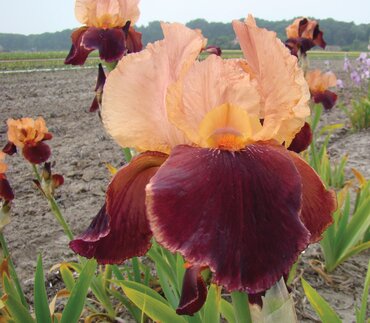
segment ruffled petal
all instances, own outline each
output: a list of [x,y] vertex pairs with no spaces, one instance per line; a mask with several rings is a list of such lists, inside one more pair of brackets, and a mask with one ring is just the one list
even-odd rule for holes
[[260,118],[264,120],[264,126],[262,131],[256,136],[255,140],[265,140],[274,139],[289,146],[295,135],[300,129],[304,125],[305,119],[310,113],[308,102],[310,98],[309,90],[302,71],[297,64],[297,60],[277,37],[275,32],[269,31],[257,27],[253,17],[249,16],[245,23],[238,21],[233,21],[233,26],[248,64],[248,71],[257,80],[263,105]]
[[22,150],[22,152],[25,158],[26,159],[33,164],[40,164],[48,160],[51,154],[51,150],[49,146],[43,142],[38,142],[37,144],[33,145],[34,144],[31,145],[25,144]]
[[327,90],[323,92],[312,92],[312,96],[315,103],[321,103],[327,111],[333,108],[336,102],[337,98],[337,94],[331,91]]
[[204,61],[195,63],[184,78],[169,88],[167,99],[167,107],[170,120],[180,129],[185,132],[188,138],[194,143],[198,145],[202,145],[202,137],[199,131],[200,126],[206,115],[214,109],[226,104],[233,105],[246,111],[250,115],[259,116],[260,112],[260,98],[255,83],[251,82],[249,75],[243,70],[239,60],[225,60],[215,55],[211,55]]
[[138,53],[125,56],[108,76],[104,90],[102,114],[102,119],[107,130],[122,147],[133,147],[141,151],[149,150],[167,152],[176,145],[189,142],[183,133],[181,132],[168,121],[166,107],[166,98],[168,86],[182,76],[194,62],[204,45],[204,39],[200,33],[179,24],[161,24],[165,36],[164,40],[148,45],[146,49]]
[[126,51],[126,39],[124,31],[120,28],[106,29],[102,29],[94,27],[90,27],[83,36],[82,41],[82,45],[88,50],[99,50],[99,54],[101,59],[109,62],[113,62],[117,61],[122,58]]
[[205,283],[201,275],[201,267],[197,266],[192,266],[186,269],[184,277],[181,295],[180,301],[177,310],[176,308],[176,313],[180,315],[192,315],[201,309],[205,302],[207,297],[207,288]]
[[89,54],[93,49],[86,49],[82,44],[82,40],[83,36],[86,32],[88,29],[88,27],[82,27],[76,30],[71,34],[72,44],[70,51],[64,62],[66,64],[79,65],[83,65],[85,62]]
[[98,262],[104,264],[121,263],[125,260],[137,256],[144,255],[150,247],[150,241],[152,234],[146,217],[145,198],[145,187],[151,178],[156,172],[159,167],[166,159],[167,155],[155,152],[146,152],[133,159],[130,164],[122,168],[114,177],[108,187],[106,198],[106,203],[100,211],[87,230],[70,243],[70,247],[77,253],[88,258],[96,258]]
[[307,149],[311,143],[312,141],[313,136],[312,131],[310,125],[306,122],[304,126],[302,127],[300,131],[294,138],[292,142],[288,148],[288,150],[295,151],[293,152],[299,153]]
[[142,33],[136,31],[134,28],[130,27],[128,30],[126,37],[126,44],[127,52],[130,53],[135,53],[140,51],[143,49],[142,38]]
[[301,219],[304,224],[311,234],[311,243],[316,242],[321,239],[321,235],[325,230],[333,221],[332,215],[337,207],[336,196],[334,192],[326,189],[318,174],[300,157],[295,153],[291,151],[291,157],[302,179],[302,191],[303,201],[301,215]]
[[248,145],[244,150],[235,152],[179,146],[174,149],[170,156],[147,186],[147,207],[149,220],[155,239],[172,252],[180,252],[192,265],[209,266],[214,275],[215,282],[226,287],[229,291],[240,290],[256,293],[267,289],[283,275],[287,273],[301,251],[305,249],[310,239],[310,234],[299,218],[301,208],[302,188],[301,178],[287,150],[281,146],[274,146],[261,143]]

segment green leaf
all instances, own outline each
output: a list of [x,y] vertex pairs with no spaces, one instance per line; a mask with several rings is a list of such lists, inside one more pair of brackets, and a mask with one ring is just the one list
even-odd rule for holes
[[90,260],[86,262],[86,263],[80,274],[79,278],[76,283],[71,292],[71,294],[63,312],[62,316],[61,323],[77,323],[83,310],[86,298],[87,293],[91,282],[94,276],[95,271],[97,265],[95,260]]
[[48,299],[45,286],[45,282],[41,255],[39,255],[38,258],[36,270],[35,274],[34,289],[34,301],[35,313],[37,322],[48,323],[52,323],[48,302]]
[[68,266],[68,264],[64,263],[62,263],[60,267],[60,271],[62,278],[67,290],[71,292],[75,284],[75,281],[72,273]]
[[311,305],[323,323],[340,323],[342,322],[335,312],[325,300],[318,294],[316,290],[309,285],[303,278],[301,278],[301,282],[305,293]]
[[252,323],[251,315],[249,307],[249,303],[248,296],[245,292],[232,292],[231,294],[234,311],[234,315],[237,323]]
[[366,318],[367,304],[368,297],[369,293],[370,283],[370,260],[368,263],[368,268],[366,277],[365,282],[364,290],[363,291],[360,310],[356,312],[356,323],[365,323]]
[[220,310],[221,292],[221,288],[214,284],[212,284],[209,289],[208,291],[207,298],[206,302],[204,306],[204,311],[203,322],[212,322],[216,323],[220,321]]
[[93,293],[100,303],[108,313],[109,316],[113,318],[117,315],[116,314],[115,310],[114,310],[108,295],[106,291],[105,280],[102,273],[101,272],[98,276],[93,278],[90,286]]
[[[136,306],[140,308],[142,312],[155,321],[168,323],[185,323],[186,321],[184,318],[176,314],[175,310],[173,309],[163,301],[158,300],[158,297],[153,297],[151,292],[149,292],[150,289],[143,285],[139,288],[138,287],[140,284],[128,286],[125,282],[121,282],[122,287],[126,295]],[[137,284],[133,282],[129,283]],[[145,292],[142,292],[144,288]],[[131,287],[135,286],[135,288]]]
[[127,299],[127,297],[123,295],[119,292],[115,290],[111,289],[110,288],[109,293],[125,306],[126,308],[130,313],[136,321],[136,322],[140,322],[141,315],[141,311],[131,302]]
[[221,299],[220,306],[220,311],[222,315],[227,321],[229,323],[236,323],[233,306],[230,303],[223,299]]
[[28,311],[18,299],[12,295],[7,295],[5,298],[4,302],[9,313],[16,323],[35,323],[35,321],[29,313]]

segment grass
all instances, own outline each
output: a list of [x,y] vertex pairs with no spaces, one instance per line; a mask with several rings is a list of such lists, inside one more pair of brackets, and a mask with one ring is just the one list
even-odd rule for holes
[[[10,71],[27,70],[51,69],[66,68],[72,68],[63,64],[64,60],[68,53],[67,51],[53,51],[51,52],[8,52],[0,53],[0,72]],[[342,60],[346,56],[350,58],[357,58],[360,52],[343,52],[311,51],[308,55],[310,59],[319,60]],[[223,50],[223,58],[241,58],[243,55],[241,50]],[[90,54],[85,66],[95,66],[99,63],[98,52],[95,51]]]

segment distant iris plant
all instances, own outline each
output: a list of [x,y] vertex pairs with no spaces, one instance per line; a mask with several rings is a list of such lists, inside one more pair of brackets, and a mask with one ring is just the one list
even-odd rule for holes
[[315,171],[297,154],[287,149],[305,124],[305,120],[309,115],[309,88],[295,58],[273,32],[258,28],[253,17],[249,16],[245,22],[234,21],[233,26],[246,59],[228,60],[212,55],[200,62],[197,58],[207,42],[199,31],[190,29],[180,24],[162,24],[164,39],[149,45],[141,52],[123,57],[114,70],[109,74],[105,83],[101,113],[103,122],[109,134],[123,147],[132,147],[140,153],[130,163],[119,170],[108,186],[105,203],[87,230],[70,243],[71,249],[83,256],[96,259],[103,264],[120,263],[129,258],[145,254],[150,247],[152,237],[163,246],[173,252],[179,252],[188,263],[178,314],[192,314],[203,305],[207,293],[199,271],[208,267],[213,274],[213,281],[231,291],[263,292],[269,288],[288,272],[300,253],[311,243],[319,240],[323,231],[332,221],[331,215],[336,207],[335,195],[326,189]]

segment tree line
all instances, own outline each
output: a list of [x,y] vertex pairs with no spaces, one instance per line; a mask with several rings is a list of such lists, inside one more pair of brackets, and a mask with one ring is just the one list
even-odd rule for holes
[[[368,49],[370,37],[370,24],[361,24],[357,25],[352,22],[341,22],[330,18],[319,21],[321,30],[324,31],[324,38],[329,46],[334,46],[344,51],[355,50],[363,51]],[[34,35],[6,34],[0,33],[0,51],[62,51],[70,49],[70,37],[72,30],[69,29],[59,32]],[[239,46],[235,40],[235,35],[230,23],[209,22],[204,19],[197,19],[187,23],[188,27],[201,29],[204,36],[208,38],[208,44],[221,47],[223,49],[239,49]],[[144,44],[158,40],[163,37],[161,30],[159,21],[154,21],[145,26],[140,26],[136,28],[143,34],[143,40]],[[275,31],[282,40],[286,40],[285,29],[293,20],[270,21],[256,18],[257,24],[262,27]]]

